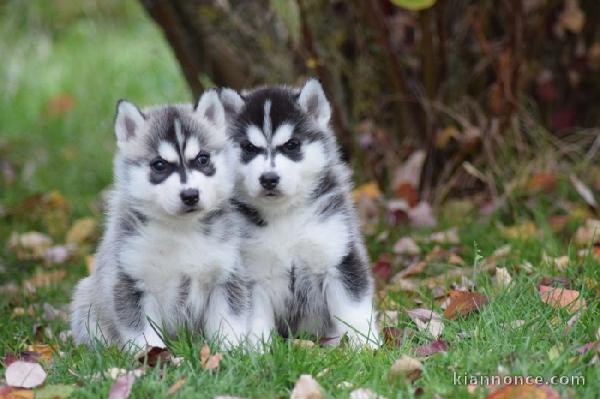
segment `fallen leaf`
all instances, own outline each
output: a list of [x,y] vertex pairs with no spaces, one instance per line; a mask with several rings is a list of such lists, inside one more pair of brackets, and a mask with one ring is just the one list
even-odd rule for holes
[[574,243],[579,246],[589,246],[600,240],[600,220],[592,219],[588,219],[583,225],[578,227],[575,234],[574,239]]
[[600,344],[597,342],[589,342],[575,349],[576,352],[580,354],[584,354],[593,349],[597,349],[600,350]]
[[570,288],[571,286],[571,282],[567,277],[563,276],[544,276],[540,281],[537,286],[546,286],[557,287]]
[[579,5],[578,0],[565,0],[564,4],[564,8],[559,16],[558,23],[559,29],[564,30],[570,31],[574,33],[579,33],[582,31],[585,21],[585,14],[581,9]]
[[58,270],[48,271],[37,270],[33,276],[23,282],[23,287],[29,292],[35,292],[37,288],[48,286],[59,282],[63,280],[66,275],[66,271],[62,269]]
[[453,227],[445,231],[435,232],[430,235],[427,241],[431,243],[450,245],[455,245],[460,243],[457,227]]
[[588,205],[596,209],[598,206],[593,193],[585,184],[574,175],[570,175],[570,179],[575,188],[578,193],[584,200]]
[[401,237],[394,245],[393,250],[395,254],[404,255],[409,255],[414,256],[419,255],[421,251],[419,246],[416,244],[415,240],[409,237]]
[[7,387],[0,387],[0,399],[34,399],[34,391],[26,389],[17,389],[6,386]]
[[324,397],[321,386],[318,383],[311,375],[301,375],[295,384],[292,392],[289,399],[321,399]]
[[37,354],[37,357],[47,362],[51,362],[55,352],[57,351],[56,348],[50,345],[42,344],[34,344],[26,346],[26,352]]
[[441,352],[447,352],[449,346],[447,342],[442,340],[436,340],[426,344],[417,347],[412,350],[414,354],[420,357],[427,357],[433,354]]
[[350,394],[348,399],[386,399],[385,397],[378,394],[370,389],[366,388],[359,388],[354,390],[353,390]]
[[388,256],[384,253],[385,254],[380,255],[379,259],[373,264],[372,269],[373,274],[378,280],[385,281],[389,280],[392,272],[392,267]]
[[404,331],[399,328],[391,326],[387,326],[382,329],[385,344],[392,347],[399,347],[403,344]]
[[431,207],[428,203],[422,201],[414,207],[408,210],[407,213],[411,226],[416,227],[432,227],[436,225],[437,221],[433,213],[433,209]]
[[14,233],[13,232],[9,240],[9,247],[17,254],[17,258],[21,260],[39,260],[44,259],[46,253],[51,247],[53,242],[50,237],[42,233],[34,231],[30,231],[22,234]]
[[66,242],[70,244],[80,245],[90,241],[94,235],[97,226],[97,222],[94,218],[88,217],[87,217],[76,220],[66,235]]
[[163,364],[168,362],[171,357],[169,350],[165,348],[157,347],[148,347],[136,354],[136,357],[140,363],[145,364],[150,367],[154,367],[159,363]]
[[182,378],[178,380],[173,384],[171,386],[168,390],[167,392],[167,396],[173,396],[176,392],[180,390],[186,382],[186,378]]
[[495,279],[494,278],[495,285],[499,288],[506,288],[510,285],[512,281],[512,277],[511,276],[506,269],[507,268],[496,268]]
[[203,369],[207,370],[211,370],[216,369],[219,365],[220,361],[222,358],[222,354],[218,352],[211,356],[211,351],[208,345],[204,344],[200,352],[200,356],[201,362]]
[[356,188],[352,193],[353,198],[355,202],[360,202],[361,198],[365,198],[373,200],[379,199],[382,194],[376,182],[368,182]]
[[414,188],[419,187],[421,178],[422,170],[426,156],[426,152],[423,150],[414,151],[405,162],[394,171],[394,176],[392,180],[392,186],[395,190],[402,185],[408,185],[414,187]]
[[508,227],[500,226],[500,230],[505,237],[515,240],[524,240],[529,239],[537,235],[538,231],[536,226],[533,222],[529,221],[527,222]]
[[392,283],[394,283],[400,279],[403,279],[407,277],[412,275],[421,273],[427,266],[427,261],[416,261],[411,264],[407,267],[395,275],[392,279]]
[[35,389],[35,399],[65,399],[70,397],[74,390],[74,387],[69,385],[63,384],[54,384],[52,385],[47,385],[39,389]]
[[409,183],[403,183],[395,187],[394,193],[396,198],[404,199],[408,204],[411,208],[415,206],[419,203],[420,199],[419,193],[416,187]]
[[505,385],[486,396],[486,399],[556,399],[561,399],[558,393],[547,385]]
[[395,361],[391,367],[388,375],[390,379],[395,379],[402,376],[408,380],[413,381],[418,378],[421,374],[423,369],[423,364],[419,360],[406,355],[401,355],[400,358]]
[[558,178],[555,173],[551,172],[542,171],[532,175],[527,183],[527,187],[528,191],[534,192],[543,191],[547,193],[551,193],[556,189]]
[[69,245],[56,245],[58,246],[53,246],[48,249],[44,254],[44,259],[45,263],[49,265],[58,264],[62,264],[66,262],[73,254],[73,246]]
[[9,365],[6,369],[5,374],[6,384],[12,387],[27,388],[34,388],[43,384],[47,376],[41,365],[37,363],[28,362],[17,360]]
[[292,341],[292,345],[296,347],[305,348],[311,348],[315,346],[316,345],[313,341],[309,340],[297,339],[293,339]]
[[554,257],[548,256],[545,252],[543,253],[542,254],[542,261],[549,265],[550,265],[557,269],[558,271],[563,272],[568,268],[569,262],[570,260],[568,256],[564,255],[565,256]]
[[561,308],[566,310],[571,313],[576,312],[587,307],[584,299],[580,297],[580,293],[578,291],[561,288],[556,288],[543,285],[539,285],[539,291],[542,301],[555,308]]
[[407,313],[413,322],[416,324],[419,331],[425,331],[429,333],[434,339],[438,339],[441,335],[443,331],[444,327],[442,320],[440,315],[428,309],[417,308],[417,309],[408,310]]
[[116,378],[113,384],[110,389],[108,399],[124,399],[128,398],[131,393],[132,387],[135,381],[136,377],[131,373],[126,373],[125,375],[121,375]]
[[478,292],[460,291],[454,290],[450,292],[450,302],[447,308],[444,312],[444,316],[450,319],[454,319],[458,316],[465,316],[480,309],[488,303],[487,297],[483,294]]

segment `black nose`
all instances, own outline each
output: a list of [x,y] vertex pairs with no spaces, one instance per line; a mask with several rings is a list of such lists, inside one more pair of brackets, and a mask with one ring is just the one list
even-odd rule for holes
[[192,206],[198,203],[199,199],[199,191],[196,189],[185,189],[180,193],[180,197],[182,201],[185,205]]
[[266,189],[270,190],[274,189],[277,185],[280,179],[280,178],[276,173],[272,172],[266,172],[261,175],[259,179],[260,184]]

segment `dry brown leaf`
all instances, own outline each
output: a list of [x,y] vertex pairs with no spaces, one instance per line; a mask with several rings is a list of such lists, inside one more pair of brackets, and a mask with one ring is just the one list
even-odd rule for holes
[[527,222],[507,227],[501,226],[500,229],[503,235],[508,238],[516,240],[522,240],[529,239],[537,235],[538,231],[537,226],[533,222],[529,221]]
[[441,231],[432,233],[429,237],[427,241],[432,243],[441,244],[451,245],[455,245],[460,243],[459,235],[458,234],[458,230],[455,226],[445,231]]
[[578,291],[561,288],[556,288],[544,285],[539,285],[539,291],[542,301],[555,308],[561,308],[567,310],[570,314],[586,308],[586,303],[585,299],[581,298]]
[[404,337],[404,332],[402,329],[392,326],[387,326],[382,329],[385,344],[392,347],[399,347],[402,345]]
[[27,389],[20,389],[12,388],[7,386],[5,387],[0,387],[0,399],[34,399],[35,395],[34,391]]
[[12,387],[23,388],[34,388],[43,384],[47,376],[46,373],[40,364],[18,360],[9,365],[6,369],[5,374],[6,384]]
[[66,235],[66,242],[71,244],[80,245],[90,241],[94,234],[96,230],[97,225],[97,221],[93,218],[89,217],[85,217],[75,221],[72,226],[69,230]]
[[318,383],[311,375],[301,375],[296,382],[290,397],[290,399],[321,399],[324,397],[321,386]]
[[444,327],[442,320],[440,315],[433,311],[428,309],[417,308],[417,309],[408,310],[407,314],[416,325],[419,331],[425,331],[429,333],[434,339],[438,339],[441,335],[443,331]]
[[31,292],[35,292],[36,288],[43,287],[58,283],[63,280],[66,275],[66,271],[61,269],[60,270],[48,271],[37,270],[33,276],[23,282],[23,286],[27,291]]
[[421,251],[419,246],[416,244],[415,240],[409,237],[401,237],[394,245],[393,250],[395,254],[404,255],[409,255],[414,256],[419,255]]
[[311,348],[315,346],[315,344],[313,341],[309,340],[297,339],[293,339],[292,341],[292,345],[297,347],[306,348]]
[[200,352],[200,356],[201,362],[203,369],[208,370],[212,370],[217,368],[222,358],[222,353],[218,352],[212,355],[209,347],[206,343],[202,348]]
[[600,240],[600,220],[592,219],[587,219],[584,225],[578,227],[574,239],[574,243],[579,246],[589,246]]
[[14,233],[13,232],[9,240],[9,246],[17,255],[18,259],[23,260],[39,260],[44,259],[46,253],[51,247],[53,242],[51,238],[45,234],[34,231],[30,231],[22,234]]
[[181,389],[186,382],[186,378],[182,378],[178,380],[173,384],[171,386],[168,390],[167,392],[167,396],[171,396]]
[[584,200],[588,205],[596,209],[598,206],[593,193],[585,184],[574,175],[570,175],[570,179],[575,188],[578,193]]
[[406,355],[401,355],[400,358],[395,361],[391,367],[389,373],[389,378],[392,380],[402,376],[408,380],[413,381],[421,376],[423,368],[423,364],[419,360]]
[[458,316],[464,316],[480,309],[488,303],[487,297],[483,294],[478,292],[460,291],[454,290],[450,292],[450,302],[447,308],[444,312],[444,316],[450,319],[454,319]]
[[549,193],[553,192],[556,188],[558,180],[558,178],[556,174],[552,172],[542,171],[532,175],[527,183],[527,187],[528,191],[536,192],[543,191]]
[[420,357],[427,357],[432,355],[436,353],[444,352],[448,351],[449,346],[447,342],[442,340],[436,340],[429,343],[417,347],[412,350],[414,354]]
[[426,202],[422,201],[414,207],[408,210],[407,213],[411,226],[416,227],[432,227],[437,224],[437,220],[434,215],[431,205]]
[[352,193],[353,199],[357,203],[363,198],[371,199],[372,200],[376,200],[380,198],[382,194],[376,182],[368,182],[356,188]]
[[512,278],[508,271],[504,268],[496,268],[495,278],[494,279],[495,285],[499,288],[506,288],[511,284],[512,280]]
[[132,387],[135,381],[136,377],[131,373],[126,373],[125,375],[121,375],[116,378],[113,384],[110,389],[108,399],[126,399],[130,396]]
[[486,396],[486,399],[561,399],[558,393],[548,386],[542,385],[507,385],[498,389]]
[[392,182],[392,187],[396,190],[400,185],[407,184],[413,187],[419,187],[420,184],[422,168],[426,157],[426,152],[423,150],[414,151],[405,162],[394,171],[394,176]]
[[50,345],[42,344],[33,344],[27,346],[26,349],[27,351],[39,354],[39,358],[40,358],[47,362],[51,362],[54,355],[57,351],[56,348]]

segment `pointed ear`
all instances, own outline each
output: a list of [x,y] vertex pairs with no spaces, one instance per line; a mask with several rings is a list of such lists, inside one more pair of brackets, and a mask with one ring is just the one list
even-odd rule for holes
[[315,79],[311,79],[306,82],[303,88],[302,88],[298,98],[298,103],[303,111],[305,111],[309,116],[313,118],[318,125],[325,128],[328,124],[331,116],[331,108],[320,83]]
[[197,117],[205,120],[217,127],[221,127],[225,126],[225,111],[217,93],[215,90],[210,90],[203,93],[199,100],[194,112]]
[[243,99],[235,90],[228,88],[224,88],[220,90],[219,96],[224,108],[226,115],[230,117],[234,117],[238,114],[245,104]]
[[117,142],[120,148],[135,139],[141,134],[141,130],[145,122],[145,116],[135,104],[125,100],[119,100],[117,103],[117,107],[115,121],[115,133],[117,138]]

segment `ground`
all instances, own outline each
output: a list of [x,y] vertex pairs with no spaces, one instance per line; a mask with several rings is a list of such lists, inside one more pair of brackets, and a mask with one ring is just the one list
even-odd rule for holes
[[[103,190],[111,183],[113,143],[112,121],[116,100],[123,97],[140,104],[171,101],[188,101],[190,97],[172,55],[155,27],[151,25],[134,1],[115,8],[110,7],[54,20],[42,3],[25,13],[15,1],[8,13],[0,15],[2,63],[0,67],[0,166],[3,180],[0,189],[0,245],[4,247],[0,262],[0,373],[3,377],[11,356],[27,349],[47,354],[41,362],[48,375],[44,385],[68,384],[74,397],[105,397],[114,382],[107,371],[113,368],[146,370],[133,384],[132,397],[162,397],[177,380],[186,380],[174,395],[184,398],[230,395],[245,397],[288,397],[301,374],[312,374],[329,397],[347,398],[353,389],[364,387],[386,397],[485,397],[491,389],[470,390],[466,384],[456,384],[455,375],[584,376],[585,384],[556,385],[552,388],[567,397],[596,397],[600,391],[600,369],[596,347],[583,353],[582,346],[600,339],[599,264],[592,252],[572,241],[575,234],[593,214],[567,180],[559,176],[556,188],[525,193],[519,200],[484,217],[471,201],[455,202],[440,209],[435,227],[412,227],[405,222],[371,224],[367,237],[370,255],[375,262],[378,279],[378,308],[388,311],[387,334],[400,333],[402,342],[389,342],[377,351],[311,346],[293,341],[278,340],[262,355],[238,350],[225,354],[215,370],[206,369],[200,359],[201,338],[185,334],[168,344],[173,356],[184,358],[178,366],[167,361],[160,367],[145,367],[133,356],[112,348],[75,346],[67,336],[64,306],[68,303],[74,283],[88,273],[88,263],[101,230]],[[402,354],[416,357],[414,349],[433,340],[426,331],[420,331],[405,311],[415,308],[428,308],[442,315],[446,295],[452,289],[467,289],[484,294],[490,303],[462,317],[443,317],[444,330],[439,338],[447,344],[447,350],[422,358],[423,372],[415,381],[389,372],[392,365]],[[29,231],[38,231],[58,244],[53,265],[10,241]],[[579,293],[587,306],[576,311],[570,306],[552,306],[539,294],[539,285],[568,288]],[[425,266],[407,280],[417,286],[415,290],[392,276],[413,262],[424,258]],[[409,237],[419,248],[419,253],[408,256],[393,255],[393,246],[400,237]],[[60,259],[65,240],[75,243],[69,259]],[[431,234],[456,228],[457,238]],[[505,268],[512,281],[508,283],[494,267]],[[458,281],[445,273],[450,269],[457,270]],[[34,240],[33,250],[47,244]]]

